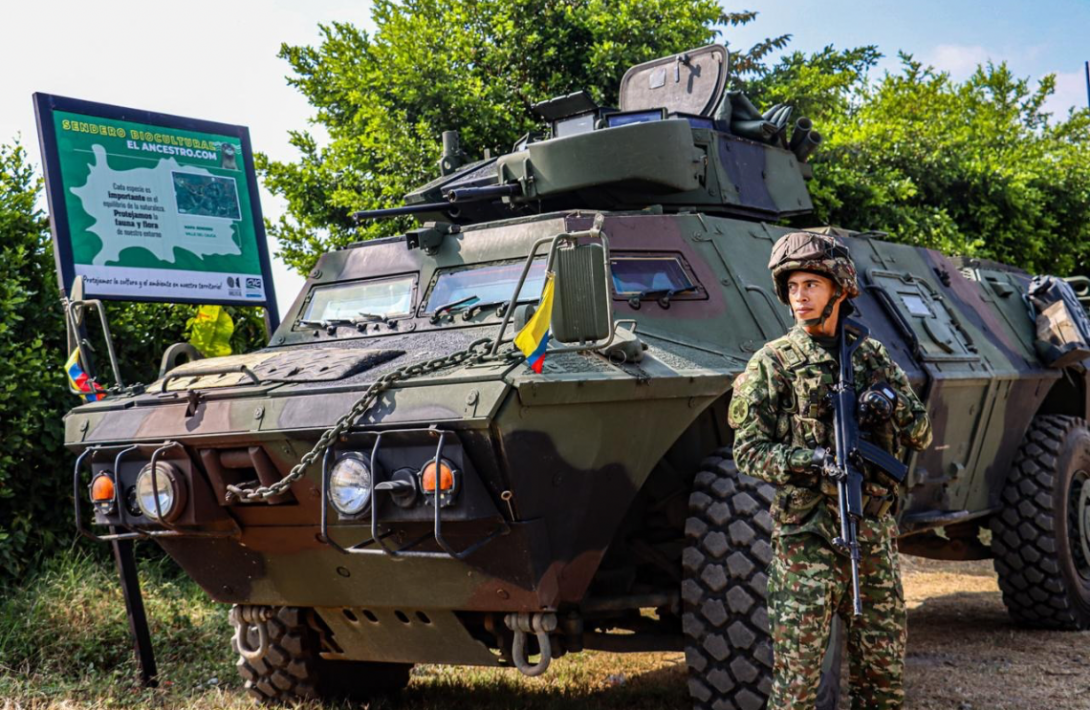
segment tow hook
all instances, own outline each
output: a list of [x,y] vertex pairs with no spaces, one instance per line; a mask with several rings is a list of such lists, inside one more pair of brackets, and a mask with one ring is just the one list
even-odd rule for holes
[[[235,628],[234,640],[240,655],[248,661],[255,662],[262,659],[268,651],[268,631],[265,623],[273,616],[272,608],[267,606],[235,605],[230,612],[230,619]],[[258,639],[256,648],[250,647],[249,634],[251,626],[256,630]]]
[[[514,634],[511,657],[514,664],[521,673],[530,677],[541,675],[548,669],[551,661],[551,645],[549,634],[557,628],[557,618],[555,613],[547,612],[530,613],[526,612],[506,614],[504,623]],[[529,663],[526,651],[526,640],[528,632],[535,634],[540,648],[540,659],[535,665]]]

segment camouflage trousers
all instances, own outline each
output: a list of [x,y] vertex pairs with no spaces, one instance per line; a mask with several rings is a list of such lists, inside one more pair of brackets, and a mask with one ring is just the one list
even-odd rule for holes
[[897,556],[892,533],[894,523],[890,518],[872,544],[861,543],[860,584],[864,614],[856,619],[852,614],[852,591],[850,559],[834,550],[828,541],[812,532],[774,537],[775,555],[769,570],[768,604],[774,654],[773,688],[767,706],[769,710],[814,710],[824,655],[829,640],[834,612],[844,620],[848,644],[851,704],[852,710],[885,710],[902,707],[904,701],[903,680],[907,620]]

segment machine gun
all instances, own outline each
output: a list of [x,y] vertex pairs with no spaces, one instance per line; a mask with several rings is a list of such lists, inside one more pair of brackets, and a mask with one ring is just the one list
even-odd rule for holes
[[863,517],[862,485],[864,480],[863,465],[869,464],[881,470],[898,483],[903,482],[907,473],[907,467],[895,457],[861,437],[856,416],[858,398],[855,390],[852,360],[854,353],[870,333],[864,324],[842,316],[840,325],[839,380],[834,390],[834,415],[835,457],[825,456],[824,466],[826,474],[837,481],[839,512],[841,529],[840,536],[832,542],[849,553],[851,561],[853,594],[853,614],[858,617],[862,612],[859,575],[860,551],[857,537],[858,523]]

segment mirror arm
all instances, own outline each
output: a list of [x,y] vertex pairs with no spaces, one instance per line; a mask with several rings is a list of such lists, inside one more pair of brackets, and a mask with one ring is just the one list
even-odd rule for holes
[[[602,229],[605,217],[600,213],[595,216],[593,226],[588,230],[560,233],[552,237],[544,237],[535,242],[527,258],[515,290],[506,310],[502,324],[490,352],[495,355],[501,345],[505,331],[511,319],[530,269],[540,247],[546,243],[550,244],[546,265],[546,273],[551,272],[556,252],[562,242],[573,242],[585,238],[601,240],[604,250],[604,275],[607,288],[611,280],[609,239]],[[613,342],[616,328],[611,325],[609,337],[604,341],[550,349],[550,353],[570,352],[601,349],[608,346]],[[608,323],[613,323],[613,313],[612,298],[607,298],[606,302]]]
[[[554,242],[565,235],[561,234],[554,237],[543,237],[535,242],[527,258],[514,291],[505,311],[501,327],[492,346],[490,353],[495,355],[501,345],[503,336],[516,308],[520,294],[538,251],[541,246],[551,240]],[[550,261],[545,270],[551,265],[551,258],[552,250],[550,250]]]

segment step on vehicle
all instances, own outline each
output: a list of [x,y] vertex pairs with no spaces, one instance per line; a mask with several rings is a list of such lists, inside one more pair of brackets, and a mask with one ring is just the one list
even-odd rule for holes
[[[66,418],[66,444],[78,457],[74,474],[79,529],[99,539],[153,538],[214,600],[230,605],[238,667],[252,696],[264,701],[389,693],[406,686],[414,663],[510,667],[536,677],[563,655],[590,650],[613,652],[684,651],[694,707],[760,709],[769,691],[772,659],[765,600],[770,547],[769,485],[737,473],[727,415],[732,382],[756,350],[791,327],[791,313],[774,299],[766,266],[773,242],[811,211],[808,158],[823,140],[811,122],[783,104],[761,112],[742,92],[726,90],[728,55],[722,46],[708,46],[633,67],[623,76],[618,108],[599,106],[583,91],[535,107],[549,131],[525,136],[507,154],[470,161],[454,132],[445,133],[438,178],[406,196],[404,206],[356,215],[362,220],[414,213],[421,225],[398,237],[363,242],[323,255],[267,347],[248,354],[187,361],[184,346],[170,349],[158,381],[73,408]],[[884,235],[819,228],[846,243],[861,271],[860,316],[903,368],[934,420],[935,446],[908,458],[907,500],[899,513],[901,553],[956,560],[994,558],[1009,613],[1029,626],[1090,629],[1090,433],[1082,285],[1032,277],[1017,268],[884,241]],[[511,341],[542,304],[543,291],[552,305],[546,357],[527,362]],[[88,304],[69,302],[73,318]]]

